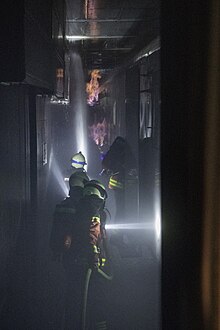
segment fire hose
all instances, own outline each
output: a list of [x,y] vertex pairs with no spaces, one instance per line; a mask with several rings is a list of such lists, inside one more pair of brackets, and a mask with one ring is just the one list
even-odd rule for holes
[[[92,269],[90,268],[88,268],[86,275],[84,290],[83,297],[82,317],[82,323],[81,330],[85,330],[86,328],[86,314],[87,306],[88,294],[89,284],[92,272]],[[109,275],[107,274],[99,268],[98,268],[97,272],[106,279],[108,280],[112,280],[113,276],[114,275]]]

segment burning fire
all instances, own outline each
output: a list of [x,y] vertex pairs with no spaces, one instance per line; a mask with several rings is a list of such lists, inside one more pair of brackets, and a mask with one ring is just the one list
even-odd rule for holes
[[92,106],[97,102],[98,102],[98,97],[100,92],[99,87],[99,83],[98,79],[100,79],[101,78],[100,71],[96,69],[96,70],[91,71],[91,77],[90,82],[86,84],[86,90],[88,95],[87,102],[88,104]]
[[102,123],[93,124],[93,125],[89,127],[90,131],[90,135],[95,142],[98,146],[103,146],[105,137],[107,134],[107,123],[104,117],[104,121],[103,119]]

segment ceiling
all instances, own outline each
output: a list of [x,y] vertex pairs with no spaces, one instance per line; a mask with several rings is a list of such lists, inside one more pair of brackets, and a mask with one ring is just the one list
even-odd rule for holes
[[159,35],[159,0],[70,0],[66,0],[67,13],[66,16],[66,37],[70,47],[79,47],[84,65],[88,70],[97,69],[107,72],[119,67],[132,56],[135,56],[139,51],[145,47]]

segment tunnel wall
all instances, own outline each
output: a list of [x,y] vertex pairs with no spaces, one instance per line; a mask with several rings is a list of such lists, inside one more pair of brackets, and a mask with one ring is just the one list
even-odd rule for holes
[[[47,319],[46,315],[39,305],[42,298],[42,294],[46,294],[48,287],[44,288],[45,278],[50,256],[49,239],[52,222],[52,214],[56,203],[65,197],[50,166],[50,157],[52,149],[52,138],[54,143],[54,153],[61,157],[58,167],[62,168],[62,161],[61,152],[64,148],[65,142],[62,138],[62,132],[59,128],[62,122],[64,132],[68,133],[67,113],[60,108],[56,108],[57,112],[52,110],[46,91],[27,85],[22,84],[18,85],[0,85],[1,109],[0,113],[2,126],[0,135],[1,139],[1,147],[0,180],[1,187],[0,198],[1,207],[0,218],[0,230],[1,240],[0,259],[1,263],[0,276],[0,288],[1,292],[0,305],[0,321],[1,327],[10,328],[33,328],[33,321],[39,311]],[[40,329],[45,321],[42,320],[39,326]],[[34,309],[30,302],[39,307]]]
[[[1,178],[1,209],[0,225],[1,235],[1,247],[0,251],[1,265],[0,277],[1,289],[2,294],[0,299],[4,299],[7,292],[13,266],[13,260],[15,256],[15,250],[22,231],[26,230],[28,215],[30,211],[31,196],[30,187],[30,150],[29,129],[30,127],[28,106],[29,100],[27,87],[23,86],[0,86],[1,104],[1,122],[2,124],[0,132],[1,136],[1,156],[0,168]],[[1,301],[1,307],[4,302],[5,301]]]
[[[64,46],[62,38],[58,40],[58,33],[64,33],[64,15],[65,9],[64,0],[47,2],[37,1],[1,1],[2,19],[0,23],[1,29],[0,80],[1,152],[0,174],[1,186],[0,201],[1,205],[0,224],[1,241],[0,258],[1,263],[0,278],[0,288],[1,292],[0,305],[0,321],[1,327],[12,328],[29,328],[28,323],[33,316],[30,304],[36,288],[31,282],[36,276],[37,270],[36,256],[39,250],[39,245],[45,244],[45,238],[41,240],[39,226],[40,222],[37,213],[39,203],[45,195],[46,187],[44,180],[48,173],[43,173],[39,165],[42,160],[42,154],[43,150],[39,148],[39,143],[45,143],[45,125],[39,125],[38,119],[45,123],[44,119],[40,118],[37,109],[40,107],[36,98],[39,93],[44,98],[56,89],[56,68],[64,65]],[[48,226],[46,225],[45,235],[48,235]],[[51,142],[47,140],[49,149]],[[51,127],[48,119],[48,127]],[[38,135],[44,136],[39,139]]]
[[146,214],[149,222],[153,219],[155,210],[155,196],[159,193],[160,187],[160,103],[161,99],[160,90],[160,77],[161,73],[160,64],[160,51],[158,51],[149,56],[142,58],[139,63],[140,71],[140,97],[139,122],[138,132],[139,136],[139,207],[140,217],[146,219]]
[[100,99],[100,105],[104,110],[106,114],[106,118],[108,125],[108,131],[107,142],[110,146],[114,140],[118,136],[125,136],[126,125],[125,122],[125,72],[123,72],[113,79],[112,82],[107,85],[107,91],[103,98]]
[[[63,36],[65,27],[64,24],[65,2],[61,0],[59,1],[27,1],[23,0],[19,1],[9,0],[11,1],[1,1],[1,12],[4,13],[3,18],[0,23],[1,37],[2,43],[0,61],[0,81],[7,82],[25,82],[32,85],[46,88],[52,90],[56,90],[56,69],[60,67],[64,68],[64,52],[65,48]],[[62,38],[57,38],[60,32]]]
[[161,58],[162,70],[162,142],[162,200],[163,234],[162,300],[163,324],[163,329],[197,329],[216,330],[220,328],[220,311],[219,288],[220,284],[219,259],[219,141],[219,39],[220,6],[218,2],[212,1],[191,2],[186,5],[172,1],[168,6],[161,2],[162,10],[162,54]]
[[[126,216],[128,219],[131,215],[132,222],[139,217],[146,221],[146,217],[149,222],[153,220],[155,209],[154,205],[155,193],[159,191],[160,183],[160,52],[158,51],[151,55],[143,58],[129,67],[125,66],[121,73],[113,77],[105,102],[108,106],[110,127],[110,136],[109,140],[111,144],[118,135],[126,138],[132,151],[135,160],[133,166],[139,179],[135,181],[130,185],[131,182],[129,174],[126,178],[126,199],[127,203]],[[126,162],[128,165],[128,158]]]
[[[125,80],[125,138],[129,145],[132,156],[127,151],[125,158],[125,166],[126,170],[125,181],[125,202],[126,208],[125,215],[126,221],[133,222],[138,222],[139,210],[138,208],[139,204],[138,172],[139,168],[138,153],[139,153],[138,142],[139,120],[139,108],[140,96],[139,94],[140,76],[139,66],[133,66],[126,71]],[[135,169],[136,173],[135,175],[130,175],[131,169]]]

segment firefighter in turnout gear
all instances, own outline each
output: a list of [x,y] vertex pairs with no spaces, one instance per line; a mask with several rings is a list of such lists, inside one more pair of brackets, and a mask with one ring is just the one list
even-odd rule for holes
[[84,177],[81,177],[81,173],[77,172],[73,175],[72,175],[70,188],[69,191],[69,196],[62,201],[56,205],[53,217],[53,223],[50,238],[50,246],[53,253],[53,257],[55,260],[62,259],[64,252],[70,248],[72,241],[72,228],[74,224],[74,219],[76,211],[76,207],[79,200],[83,197],[84,181],[83,182]]
[[114,191],[116,208],[116,213],[115,218],[116,222],[122,222],[125,217],[125,194],[127,190],[132,190],[134,186],[137,182],[137,176],[136,163],[135,158],[127,141],[123,137],[118,136],[113,142],[106,154],[104,156],[102,162],[102,166],[103,168],[102,173],[107,175],[109,178],[108,188]]
[[[105,188],[99,181],[93,180],[87,182],[84,187],[80,186],[76,175],[75,180],[75,192],[80,187],[82,188],[82,194],[77,203],[73,203],[71,208],[63,208],[64,214],[68,212],[68,219],[60,217],[60,223],[64,220],[65,228],[63,235],[64,239],[60,245],[62,256],[62,262],[66,275],[66,291],[65,314],[65,329],[73,329],[78,330],[87,328],[89,322],[89,329],[106,329],[106,320],[103,301],[104,293],[103,276],[99,274],[103,267],[106,256],[103,253],[102,245],[103,241],[106,237],[104,225],[105,218],[104,211],[105,202],[107,195]],[[59,208],[58,214],[61,215],[61,206],[57,206],[55,214]],[[88,300],[85,294],[86,289],[88,295]],[[72,199],[71,192],[68,201]],[[87,289],[84,288],[87,282]]]
[[69,183],[70,189],[71,191],[71,187],[74,186],[74,182],[71,182],[75,180],[75,176],[78,176],[78,179],[82,181],[83,185],[83,187],[85,183],[89,181],[89,178],[85,169],[85,165],[87,165],[85,157],[80,151],[72,156],[71,161],[71,165],[72,173],[69,178]]

